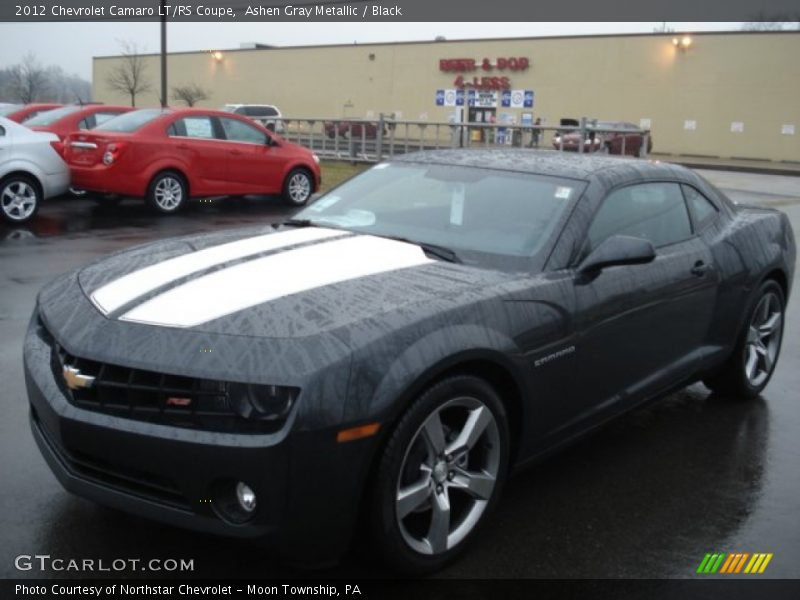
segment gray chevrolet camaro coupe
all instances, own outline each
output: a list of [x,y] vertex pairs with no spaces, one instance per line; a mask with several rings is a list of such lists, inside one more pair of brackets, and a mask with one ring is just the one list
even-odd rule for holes
[[109,506],[178,526],[266,542],[290,558],[316,563],[342,554],[360,523],[385,561],[399,571],[416,573],[434,570],[461,552],[495,505],[507,474],[620,414],[675,389],[701,380],[724,397],[755,397],[766,387],[777,361],[796,255],[793,233],[785,215],[774,210],[736,205],[701,177],[682,167],[641,160],[532,151],[450,150],[411,154],[376,166],[326,194],[285,224],[165,240],[116,254],[52,281],[39,295],[23,349],[33,435],[50,466],[67,490]]

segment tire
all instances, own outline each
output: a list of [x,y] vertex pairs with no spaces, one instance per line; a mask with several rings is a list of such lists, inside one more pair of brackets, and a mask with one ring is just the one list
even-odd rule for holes
[[743,330],[740,334],[733,352],[718,373],[704,379],[704,384],[713,391],[726,396],[741,399],[751,399],[757,397],[769,383],[779,357],[782,342],[785,307],[785,298],[781,286],[771,278],[761,285],[748,309]]
[[[386,443],[375,472],[369,503],[369,530],[373,549],[391,569],[402,573],[418,575],[438,570],[461,553],[485,521],[497,502],[508,470],[509,452],[509,433],[505,409],[499,395],[489,383],[477,377],[464,375],[447,378],[432,386],[415,400],[397,424]],[[478,425],[473,431],[481,430],[476,439],[467,438],[468,423]],[[461,449],[455,450],[460,438],[469,440]],[[472,492],[466,491],[466,486],[475,486]],[[449,507],[445,521],[444,507]]]
[[146,199],[149,206],[156,211],[162,214],[174,214],[184,206],[188,198],[188,187],[182,175],[174,171],[163,171],[155,176],[149,184]]
[[17,224],[26,222],[32,219],[36,214],[43,198],[38,182],[33,177],[22,174],[14,174],[7,177],[0,182],[0,208],[3,217],[6,221]]
[[292,170],[287,176],[284,182],[282,195],[285,201],[294,206],[302,206],[306,204],[313,193],[314,187],[314,183],[311,175],[306,169],[300,168]]

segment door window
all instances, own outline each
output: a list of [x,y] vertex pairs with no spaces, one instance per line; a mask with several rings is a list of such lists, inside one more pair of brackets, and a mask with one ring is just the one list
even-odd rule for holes
[[220,118],[226,139],[230,141],[263,145],[267,144],[267,135],[261,131],[250,125],[236,119],[226,118]]
[[675,183],[648,183],[625,187],[614,191],[604,200],[589,229],[588,236],[591,251],[606,239],[614,235],[625,235],[647,239],[656,247],[662,246],[684,240],[691,237],[691,226],[687,209],[679,185]]
[[195,117],[185,117],[174,122],[168,129],[168,135],[173,136],[186,137],[202,139],[215,139],[213,124],[211,118],[206,116],[197,116]]

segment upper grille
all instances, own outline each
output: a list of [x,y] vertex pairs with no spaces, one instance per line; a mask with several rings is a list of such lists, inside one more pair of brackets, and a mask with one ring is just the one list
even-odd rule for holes
[[[256,420],[246,419],[234,412],[229,401],[227,382],[168,374],[100,362],[70,355],[42,328],[52,348],[52,368],[55,379],[71,403],[81,408],[115,416],[179,427],[211,431],[245,433],[263,433],[274,432],[282,425],[282,421]],[[81,375],[93,378],[90,386],[70,390],[65,381],[64,373],[65,366],[77,369]]]

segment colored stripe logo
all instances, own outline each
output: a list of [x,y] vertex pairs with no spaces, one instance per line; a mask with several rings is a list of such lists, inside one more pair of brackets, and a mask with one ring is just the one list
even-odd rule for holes
[[748,553],[707,553],[696,570],[697,574],[713,574],[717,573],[724,574],[762,574],[766,569],[773,556],[773,553]]

